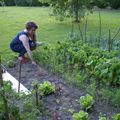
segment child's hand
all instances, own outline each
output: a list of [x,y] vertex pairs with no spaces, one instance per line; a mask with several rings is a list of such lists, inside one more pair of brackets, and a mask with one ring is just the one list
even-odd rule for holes
[[36,42],[37,47],[38,46],[41,46],[45,44],[42,42]]

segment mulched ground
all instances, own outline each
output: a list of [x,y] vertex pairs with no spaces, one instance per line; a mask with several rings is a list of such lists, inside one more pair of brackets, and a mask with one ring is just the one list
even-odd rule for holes
[[[80,108],[80,106],[77,102],[76,100],[79,99],[80,96],[85,95],[85,90],[81,90],[75,87],[76,86],[71,86],[66,83],[66,81],[57,76],[50,73],[46,70],[37,65],[37,66],[32,65],[31,62],[29,62],[27,63],[22,65],[21,82],[22,84],[30,90],[32,89],[31,85],[34,80],[38,80],[40,84],[41,83],[47,80],[55,84],[56,86],[56,90],[55,94],[52,94],[47,96],[43,98],[42,99],[45,112],[45,113],[40,120],[73,120],[72,118],[72,114],[68,111],[71,109],[73,109],[77,112],[79,112]],[[93,108],[93,109],[88,112],[90,117],[90,120],[98,120],[98,117],[100,112],[106,115],[107,116],[111,116],[115,113],[118,113],[118,110],[120,113],[120,109],[118,109],[112,106],[108,103],[103,100],[97,99]],[[17,79],[18,79],[19,73],[19,64],[17,60],[16,65],[16,66],[12,68],[8,68],[8,72],[9,72]]]

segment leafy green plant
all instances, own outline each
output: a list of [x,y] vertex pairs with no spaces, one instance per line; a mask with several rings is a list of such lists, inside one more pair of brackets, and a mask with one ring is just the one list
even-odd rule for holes
[[88,113],[83,111],[79,111],[78,113],[74,113],[72,116],[74,120],[89,120],[89,118]]
[[39,85],[39,89],[40,93],[42,96],[50,94],[54,92],[55,92],[55,85],[48,81],[45,81],[45,82]]
[[14,60],[11,60],[7,61],[7,66],[11,68],[14,67],[15,67],[15,61]]
[[113,120],[120,120],[120,113],[116,114],[113,116]]
[[106,117],[101,113],[100,112],[99,120],[110,120]]
[[88,94],[85,96],[81,96],[79,100],[78,101],[83,109],[87,110],[91,108],[93,106],[94,102],[94,100],[92,96]]
[[108,120],[106,117],[102,116],[101,117],[100,115],[99,120]]

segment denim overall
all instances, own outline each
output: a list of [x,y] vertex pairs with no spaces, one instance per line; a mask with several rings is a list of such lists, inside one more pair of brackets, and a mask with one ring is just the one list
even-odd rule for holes
[[27,32],[23,31],[19,33],[18,34],[15,38],[14,38],[10,44],[10,48],[15,52],[18,52],[19,53],[19,57],[25,56],[23,55],[27,52],[24,46],[23,47],[23,43],[19,40],[19,36],[22,35],[26,35],[28,37],[29,41],[29,45],[31,50],[36,47],[36,43],[29,39]]

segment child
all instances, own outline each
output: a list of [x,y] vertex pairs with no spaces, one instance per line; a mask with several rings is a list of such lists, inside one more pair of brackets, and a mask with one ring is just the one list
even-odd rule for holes
[[32,52],[32,50],[36,49],[37,44],[40,45],[41,43],[36,42],[36,29],[39,27],[35,24],[37,23],[32,22],[28,22],[26,25],[26,27],[24,28],[27,28],[19,33],[18,34],[12,41],[10,44],[10,48],[15,52],[18,52],[19,53],[19,57],[17,58],[21,61],[24,61],[25,59],[24,55],[26,54],[24,53],[27,53],[32,63],[32,64],[36,65],[36,63],[33,59]]

